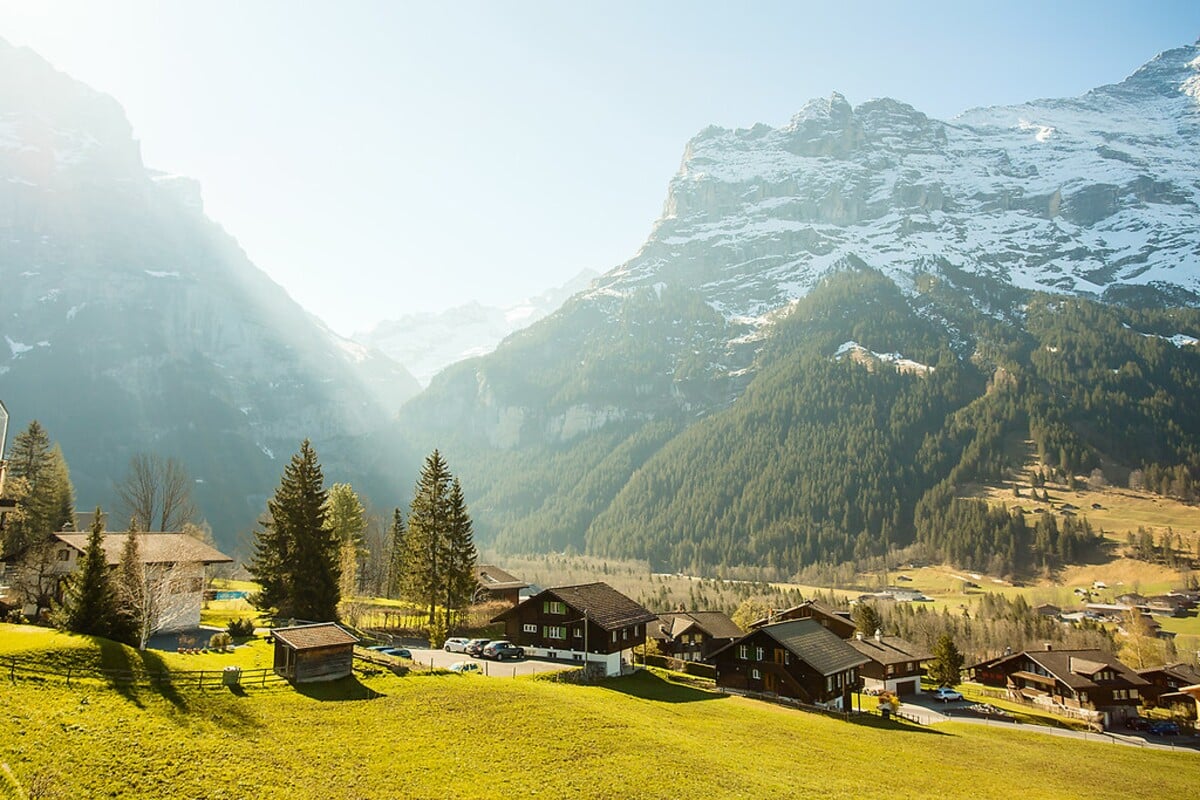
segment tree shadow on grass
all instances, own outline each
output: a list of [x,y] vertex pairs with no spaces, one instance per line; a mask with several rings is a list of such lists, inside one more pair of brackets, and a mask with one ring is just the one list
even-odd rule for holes
[[712,691],[708,691],[668,680],[644,670],[631,675],[605,680],[600,685],[606,689],[642,699],[666,703],[685,703],[726,699],[727,695]]
[[[188,711],[188,703],[172,680],[154,680],[151,685],[153,690],[181,711]],[[169,670],[162,656],[157,651],[147,650],[140,651],[141,660],[144,668],[148,673],[157,674],[165,677],[169,675]]]
[[935,729],[930,726],[917,723],[894,717],[886,720],[877,715],[865,713],[851,714],[846,721],[858,726],[903,733],[913,733],[940,736],[952,736],[953,734]]
[[96,638],[100,651],[100,667],[104,670],[110,685],[117,693],[140,709],[145,709],[145,704],[140,700],[136,679],[137,673],[134,661],[131,657],[133,650],[117,642]]
[[387,696],[362,683],[354,675],[335,680],[294,684],[295,690],[302,695],[316,700],[328,702],[375,699]]

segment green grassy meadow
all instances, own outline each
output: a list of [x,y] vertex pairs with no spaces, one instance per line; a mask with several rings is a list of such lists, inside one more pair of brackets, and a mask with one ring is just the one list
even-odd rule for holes
[[[587,687],[536,679],[376,672],[314,689],[179,690],[118,692],[100,682],[24,681],[0,683],[0,758],[23,787],[40,786],[43,797],[274,798],[476,797],[486,796],[858,798],[886,793],[909,798],[1020,798],[1186,796],[1200,777],[1200,761],[1195,754],[1151,751],[1064,739],[995,727],[949,724],[927,728],[870,718],[857,723],[711,693],[648,672]],[[117,646],[92,640],[0,625],[0,652],[77,663],[104,661]],[[340,700],[365,694],[371,689],[376,699]]]

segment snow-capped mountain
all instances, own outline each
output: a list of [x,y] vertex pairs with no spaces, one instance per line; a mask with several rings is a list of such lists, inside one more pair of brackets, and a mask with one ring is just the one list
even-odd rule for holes
[[382,321],[369,331],[356,333],[353,340],[380,350],[407,368],[424,387],[434,375],[453,363],[492,352],[505,337],[534,323],[557,310],[567,298],[584,289],[599,274],[591,270],[583,270],[566,283],[509,307],[487,306],[474,302],[440,312],[409,314],[398,319]]
[[825,273],[852,259],[883,271],[903,286],[911,286],[914,274],[948,268],[1021,288],[1117,298],[1148,290],[1191,303],[1200,296],[1200,48],[1193,44],[1164,52],[1119,84],[1100,87],[1077,98],[1040,100],[1016,106],[974,109],[946,122],[932,119],[910,106],[892,99],[869,100],[855,107],[839,94],[809,102],[786,126],[730,130],[711,126],[688,142],[679,172],[671,182],[663,214],[640,253],[596,282],[592,296],[625,295],[637,287],[673,282],[697,288],[728,321],[756,325],[809,290]]
[[196,182],[146,169],[122,109],[115,101],[58,72],[32,52],[0,43],[0,392],[14,418],[15,431],[36,417],[62,446],[82,505],[108,504],[133,452],[154,452],[181,459],[197,482],[196,497],[219,539],[227,543],[252,523],[288,458],[304,437],[311,437],[328,464],[347,463],[346,441],[378,430],[419,387],[409,373],[380,353],[332,334],[251,263],[234,240],[206,216]]

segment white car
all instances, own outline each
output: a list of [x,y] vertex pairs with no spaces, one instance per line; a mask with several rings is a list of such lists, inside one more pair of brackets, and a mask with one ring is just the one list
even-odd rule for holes
[[956,702],[964,699],[962,694],[948,687],[943,687],[936,690],[933,694],[934,699],[944,702]]
[[451,637],[446,640],[444,644],[444,650],[447,652],[452,652],[465,653],[468,639],[459,637]]
[[463,674],[480,672],[479,664],[475,662],[456,662],[448,668],[451,672]]

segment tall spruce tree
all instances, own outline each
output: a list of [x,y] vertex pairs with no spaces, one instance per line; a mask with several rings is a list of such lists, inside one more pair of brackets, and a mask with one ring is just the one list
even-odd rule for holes
[[327,523],[326,508],[328,497],[321,468],[310,442],[306,439],[285,470],[274,496],[268,503],[269,523],[256,532],[255,554],[248,568],[264,589],[255,599],[257,607],[275,609],[280,615],[311,621],[337,620],[340,568],[338,539]]
[[448,553],[448,541],[450,518],[449,494],[451,479],[446,463],[436,448],[426,459],[415,488],[408,521],[408,557],[403,580],[403,594],[413,600],[427,604],[429,625],[435,625],[438,604],[445,599],[445,587]]
[[26,490],[22,499],[22,514],[12,516],[0,547],[4,554],[12,554],[44,540],[52,533],[64,529],[74,516],[74,494],[65,460],[59,447],[52,444],[46,431],[35,419],[14,439],[9,455],[9,478],[24,480]]
[[467,510],[460,481],[454,477],[448,499],[449,510],[447,540],[447,555],[445,567],[445,617],[447,630],[450,626],[452,613],[463,609],[471,604],[477,584],[475,571],[477,554],[473,539],[472,522]]
[[104,536],[101,508],[97,507],[95,517],[84,553],[76,570],[68,580],[63,603],[57,615],[60,626],[72,632],[110,638],[119,637],[128,632],[121,619],[115,590],[111,580],[103,546]]
[[387,534],[387,564],[386,581],[384,595],[390,598],[399,597],[403,591],[408,554],[409,543],[407,539],[407,531],[401,509],[397,507],[394,511],[392,523]]
[[943,633],[938,638],[932,650],[934,659],[928,670],[929,677],[940,686],[955,686],[961,681],[961,670],[964,662],[964,658],[956,646],[952,637],[947,633]]

